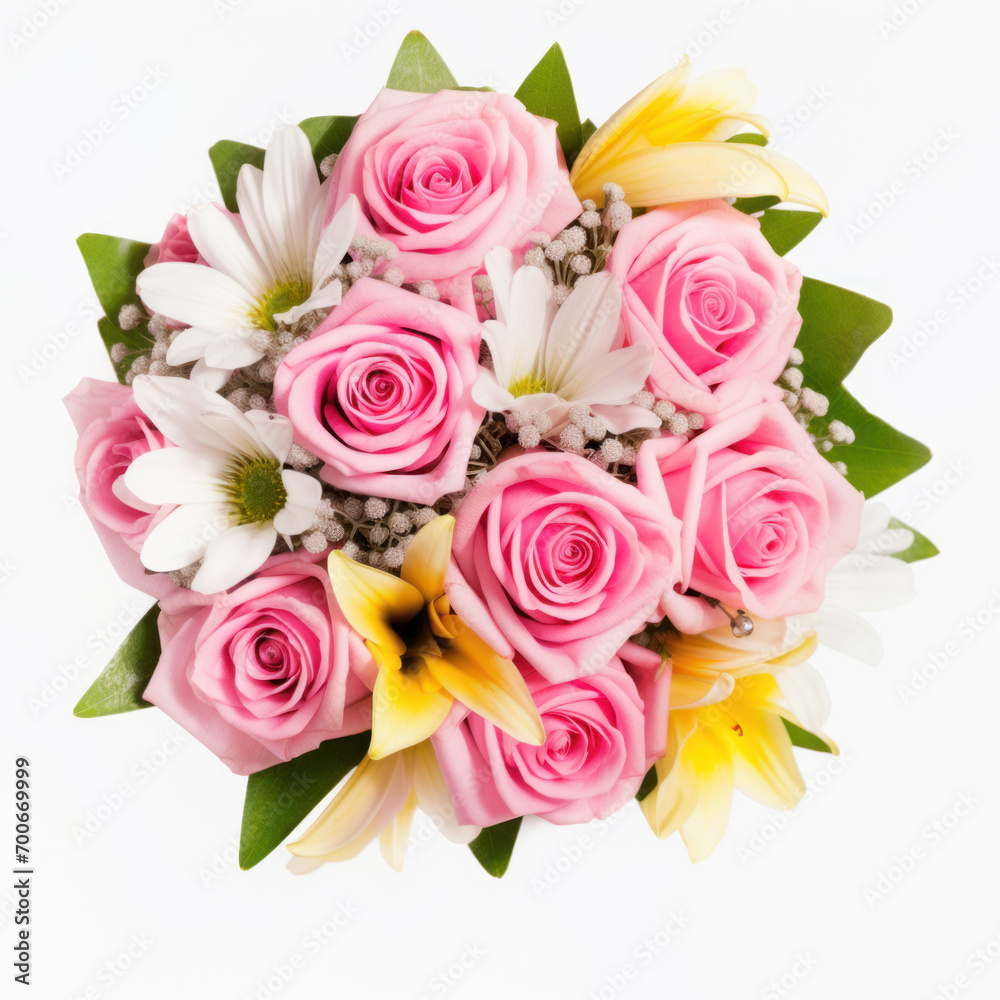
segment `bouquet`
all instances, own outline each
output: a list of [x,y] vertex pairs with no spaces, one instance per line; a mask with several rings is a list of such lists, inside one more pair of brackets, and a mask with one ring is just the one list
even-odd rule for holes
[[692,80],[686,58],[600,125],[580,119],[563,53],[553,45],[513,96],[459,84],[424,36],[407,35],[384,88],[363,115],[316,117],[278,129],[265,150],[225,140],[210,149],[221,199],[173,217],[155,245],[87,233],[78,242],[105,314],[98,324],[118,382],[84,381],[65,401],[80,436],[76,459],[82,504],[121,578],[156,601],[74,710],[82,718],[157,706],[248,782],[239,854],[244,869],[258,863],[328,799],[288,847],[295,873],[353,857],[376,838],[392,866],[401,869],[416,810],[498,877],[506,870],[523,816],[569,825],[607,817],[635,801],[658,838],[679,832],[694,862],[709,856],[723,835],[736,789],[773,808],[793,808],[806,789],[792,748],[837,753],[823,729],[830,699],[809,658],[820,642],[872,664],[882,655],[878,633],[856,613],[896,605],[912,596],[912,561],[935,554],[933,544],[867,499],[922,466],[930,452],[864,409],[841,384],[864,351],[891,323],[890,309],[861,295],[806,277],[785,257],[828,213],[824,192],[806,171],[767,146],[768,126],[743,71],[723,70]]

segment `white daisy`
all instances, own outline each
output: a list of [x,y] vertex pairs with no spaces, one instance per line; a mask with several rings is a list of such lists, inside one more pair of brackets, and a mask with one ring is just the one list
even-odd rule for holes
[[285,417],[255,409],[245,414],[214,392],[183,378],[140,375],[133,382],[135,402],[174,446],[140,455],[128,468],[124,477],[126,488],[147,504],[178,504],[147,536],[140,554],[143,565],[155,572],[177,571],[203,559],[190,588],[201,593],[214,593],[232,587],[260,567],[271,553],[279,535],[298,535],[310,527],[323,491],[320,482],[305,474],[281,467],[292,444],[292,423]]
[[571,406],[584,403],[615,434],[642,427],[659,427],[661,422],[650,411],[631,403],[635,394],[643,388],[654,360],[650,349],[636,345],[612,350],[619,322],[621,294],[617,279],[606,271],[579,280],[564,303],[558,308],[554,305],[552,287],[538,267],[523,266],[514,271],[511,251],[496,247],[486,255],[485,264],[492,286],[497,319],[483,323],[483,338],[490,350],[494,371],[483,370],[473,389],[473,398],[480,405],[494,412],[541,411],[552,419],[551,435],[557,435],[567,425]]
[[318,178],[309,142],[302,129],[289,125],[278,128],[267,149],[263,170],[244,163],[237,181],[238,217],[214,205],[195,206],[188,214],[189,233],[207,265],[182,262],[157,263],[138,274],[136,290],[149,309],[189,326],[174,337],[167,355],[167,363],[178,366],[201,358],[210,368],[229,370],[258,361],[264,354],[250,343],[255,331],[277,332],[279,322],[291,324],[311,310],[332,307],[340,303],[342,291],[340,280],[329,280],[349,248],[357,226],[358,202],[353,196],[323,230],[322,223],[327,184]]
[[864,506],[860,535],[855,549],[836,564],[827,576],[824,603],[816,613],[789,618],[789,628],[796,633],[815,631],[821,643],[876,667],[882,659],[883,645],[877,630],[858,613],[884,610],[900,606],[915,598],[914,575],[911,565],[893,556],[913,545],[913,533],[906,529],[890,527],[890,511],[884,504],[869,502]]

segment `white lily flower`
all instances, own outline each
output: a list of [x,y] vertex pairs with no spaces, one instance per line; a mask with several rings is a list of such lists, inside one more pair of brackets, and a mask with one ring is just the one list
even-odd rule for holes
[[272,552],[279,533],[288,537],[308,530],[322,495],[322,485],[311,476],[282,467],[292,444],[292,425],[286,417],[254,409],[246,414],[214,392],[184,378],[140,375],[133,382],[135,402],[174,446],[143,454],[131,464],[124,475],[126,489],[146,503],[179,505],[150,532],[139,555],[144,566],[155,572],[177,571],[203,559],[190,588],[200,593],[215,593],[231,587],[258,569]]
[[250,343],[255,331],[277,332],[278,323],[292,324],[312,310],[337,306],[342,294],[341,283],[332,274],[347,252],[356,230],[359,207],[353,196],[323,230],[322,223],[327,184],[319,180],[308,138],[296,125],[277,129],[266,152],[263,170],[249,164],[242,165],[237,182],[238,217],[214,205],[194,206],[187,215],[190,236],[207,265],[182,262],[157,263],[138,274],[136,291],[149,308],[189,327],[175,336],[167,353],[167,363],[178,366],[202,358],[206,367],[226,371],[257,362],[265,354]]
[[910,565],[893,556],[913,545],[913,533],[906,529],[890,528],[890,511],[884,504],[869,502],[864,506],[860,535],[855,549],[836,564],[827,576],[824,603],[817,612],[789,618],[789,628],[798,633],[816,632],[821,643],[876,667],[883,656],[883,644],[877,630],[858,613],[885,610],[906,604],[916,597],[913,571]]
[[514,271],[512,254],[507,248],[493,248],[484,260],[492,285],[496,319],[483,323],[483,338],[492,353],[493,371],[483,369],[473,388],[473,400],[493,412],[544,412],[553,420],[549,434],[557,436],[568,423],[571,406],[585,403],[614,435],[638,428],[659,427],[661,422],[649,411],[632,403],[634,395],[642,389],[654,363],[651,349],[637,345],[612,350],[619,322],[622,295],[616,278],[606,271],[580,279],[564,303],[556,308],[551,286],[539,268],[525,265]]

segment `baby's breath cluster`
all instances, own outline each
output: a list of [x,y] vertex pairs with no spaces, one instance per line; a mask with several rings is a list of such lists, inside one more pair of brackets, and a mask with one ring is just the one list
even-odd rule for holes
[[605,268],[616,234],[632,217],[632,209],[626,204],[621,187],[615,184],[605,184],[605,206],[602,212],[597,211],[596,203],[589,199],[582,202],[583,212],[574,223],[553,237],[543,232],[532,233],[529,238],[532,246],[525,254],[524,264],[541,268],[554,285],[554,300],[560,305],[565,301],[578,278],[601,271]]
[[[825,420],[829,410],[829,401],[826,396],[804,385],[801,367],[805,358],[800,350],[793,348],[787,365],[778,381],[778,385],[784,392],[784,403],[807,433],[810,439],[821,453],[828,453],[837,445],[851,445],[855,439],[854,430],[838,419]],[[839,461],[831,464],[844,475],[847,471],[846,464]]]

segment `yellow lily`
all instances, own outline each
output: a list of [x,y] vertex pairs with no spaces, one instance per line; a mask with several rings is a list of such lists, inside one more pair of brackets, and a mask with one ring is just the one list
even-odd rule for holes
[[397,871],[402,870],[414,814],[418,806],[433,819],[434,825],[453,841],[467,843],[480,833],[480,827],[457,825],[453,803],[430,743],[426,741],[379,760],[365,757],[311,827],[296,841],[287,845],[294,857],[288,867],[296,874],[307,873],[328,862],[350,860],[378,837],[385,860]]
[[338,551],[329,556],[328,567],[335,596],[350,625],[364,638],[379,670],[373,693],[373,715],[370,757],[375,761],[427,739],[444,721],[455,699],[520,741],[541,746],[545,737],[544,728],[525,681],[511,660],[501,657],[455,615],[443,590],[450,554],[455,519],[449,515],[436,518],[419,530],[406,550],[400,577],[357,563]]
[[[792,809],[805,793],[805,784],[794,757],[790,737],[782,721],[783,717],[805,729],[787,706],[773,674],[759,673],[737,678],[731,694],[720,702],[695,709],[673,709],[669,712],[667,753],[656,765],[657,785],[640,804],[652,829],[661,840],[679,830],[693,863],[704,860],[715,850],[728,824],[734,789],[773,809]],[[826,736],[816,734],[837,753],[837,748]]]
[[787,669],[804,663],[819,645],[814,632],[790,639],[785,619],[768,620],[755,618],[753,634],[736,638],[727,624],[697,635],[684,634],[671,629],[656,637],[669,654],[672,664],[670,708],[695,708],[724,700],[732,694],[737,677],[764,672],[781,674]]
[[767,118],[750,112],[757,92],[741,69],[718,70],[689,83],[691,60],[685,56],[680,63],[630,100],[589,137],[574,163],[569,178],[579,198],[603,202],[603,185],[611,181],[623,187],[626,202],[634,207],[652,207],[671,203],[723,197],[776,196],[782,200],[802,204],[828,215],[829,205],[824,192],[812,176],[783,155],[749,143],[731,143],[724,141],[749,124],[768,136]]

